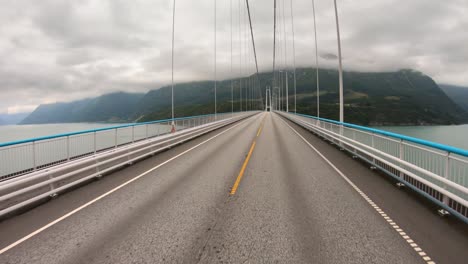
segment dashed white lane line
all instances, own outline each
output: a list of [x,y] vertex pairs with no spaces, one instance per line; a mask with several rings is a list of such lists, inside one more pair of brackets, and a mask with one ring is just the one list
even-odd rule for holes
[[427,264],[436,264],[403,230],[403,229],[396,224],[384,211],[380,208],[361,190],[342,172],[331,162],[320,152],[311,144],[298,132],[293,128],[285,121],[281,117],[281,120],[311,148],[327,163],[358,193],[360,194],[360,196],[366,200],[368,204],[376,210],[376,212],[380,214],[392,227],[415,251]]
[[239,123],[222,131],[198,144],[174,156],[150,169],[135,177],[127,181],[107,192],[88,202],[64,215],[40,228],[9,245],[1,249],[0,250],[0,255],[24,242],[29,239],[37,235],[45,230],[66,219],[89,206],[104,198],[126,186],[131,183],[152,172],[172,161],[205,144],[235,128],[247,122],[251,118],[247,118]]

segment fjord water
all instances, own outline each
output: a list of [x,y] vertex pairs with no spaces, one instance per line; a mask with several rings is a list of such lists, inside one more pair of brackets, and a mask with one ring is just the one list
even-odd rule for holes
[[463,125],[439,126],[393,126],[375,127],[375,128],[387,131],[405,135],[426,140],[435,142],[463,149],[468,150],[468,123]]
[[114,126],[122,125],[124,124],[98,123],[68,123],[66,124],[50,124],[28,125],[14,125],[0,126],[0,143],[40,137],[53,135],[74,132]]
[[[468,124],[463,125],[441,126],[389,126],[375,127],[375,128],[422,139],[439,143],[456,147],[467,150],[468,148]],[[69,123],[67,124],[52,124],[30,125],[18,125],[0,126],[0,143],[51,135],[100,128],[114,126],[123,124],[97,123]]]

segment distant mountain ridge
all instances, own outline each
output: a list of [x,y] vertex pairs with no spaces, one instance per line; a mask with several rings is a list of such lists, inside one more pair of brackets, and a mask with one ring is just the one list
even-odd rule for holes
[[31,113],[16,113],[14,114],[0,114],[0,125],[14,125],[19,123]]
[[464,109],[466,111],[468,111],[468,87],[456,86],[454,85],[440,84],[441,89],[458,105]]
[[33,112],[20,123],[22,124],[33,124],[56,123],[90,122],[125,122],[131,119],[131,117],[144,94],[118,92],[104,95],[94,98],[85,99],[66,103],[58,103],[41,105]]
[[[453,102],[429,76],[413,70],[401,70],[394,72],[367,73],[363,72],[344,72],[345,104],[345,121],[365,125],[409,125],[432,124],[458,124],[468,122],[468,112]],[[167,86],[141,94],[130,94],[122,93],[105,95],[95,98],[66,103],[60,103],[40,106],[22,123],[79,122],[120,122],[149,121],[171,117],[171,87]],[[210,81],[193,82],[177,84],[174,90],[175,111],[176,117],[214,113],[214,83]],[[320,79],[320,107],[321,117],[338,119],[338,71],[329,69],[319,69]],[[297,82],[297,113],[316,115],[316,77],[314,68],[304,68],[296,70]],[[217,112],[231,112],[231,80],[217,81]],[[272,72],[259,73],[258,82],[261,89],[255,95],[258,101],[265,93],[265,87],[271,86]],[[234,111],[240,111],[239,90],[239,78],[233,81],[234,92]],[[293,99],[293,74],[289,74],[290,102],[290,111],[294,110]],[[244,77],[241,81],[244,88],[248,80]],[[244,99],[247,91],[243,88],[242,95]],[[243,109],[245,109],[245,101],[243,101]]]

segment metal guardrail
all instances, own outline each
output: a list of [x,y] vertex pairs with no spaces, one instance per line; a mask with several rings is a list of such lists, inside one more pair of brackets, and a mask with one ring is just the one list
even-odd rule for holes
[[459,218],[468,224],[468,151],[449,146],[385,131],[347,123],[342,123],[332,120],[300,114],[277,112],[286,118],[328,140],[386,173],[392,176],[400,182],[408,186]]
[[[172,119],[167,119],[150,122],[130,124],[76,132],[29,139],[4,143],[0,143],[0,181],[6,180],[18,176],[89,155],[95,154],[99,152],[150,138],[167,134],[171,132],[171,125]],[[177,131],[206,124],[218,120],[229,118],[240,113],[224,113],[215,115],[213,114],[188,117],[176,118],[175,123]]]
[[166,150],[190,140],[237,121],[259,113],[254,111],[230,114],[225,114],[223,119],[219,114],[217,120],[173,133],[168,133],[164,135],[143,140],[116,148],[109,149],[95,154],[54,166],[44,170],[41,170],[0,182],[0,218],[7,216],[19,210],[27,207],[87,181],[96,178],[129,164],[159,152]]

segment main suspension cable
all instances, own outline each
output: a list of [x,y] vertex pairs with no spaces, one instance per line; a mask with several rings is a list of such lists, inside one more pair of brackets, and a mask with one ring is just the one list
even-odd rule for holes
[[255,41],[254,36],[252,24],[250,9],[249,2],[250,1],[246,0],[247,9],[249,21],[251,34],[252,43],[254,55],[256,70],[257,75],[259,73],[258,69],[258,65],[256,51]]

